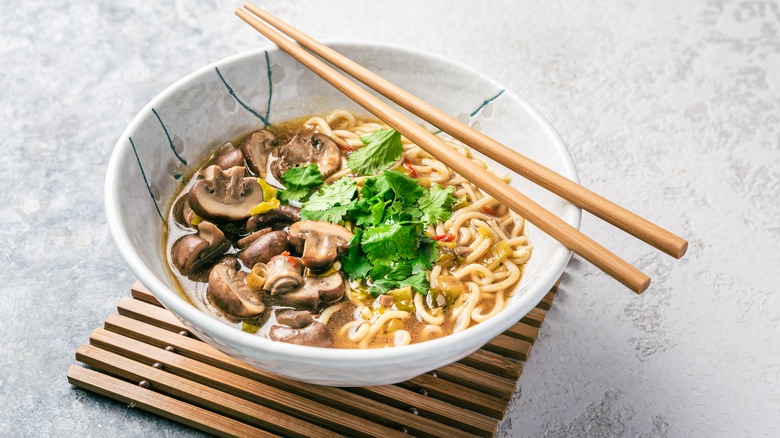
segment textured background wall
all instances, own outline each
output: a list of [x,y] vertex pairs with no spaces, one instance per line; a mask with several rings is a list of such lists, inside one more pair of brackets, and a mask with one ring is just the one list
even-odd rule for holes
[[[573,260],[520,383],[521,389],[502,431],[509,436],[778,436],[780,432],[780,244],[780,135],[780,2],[766,1],[495,1],[367,2],[355,1],[267,2],[262,5],[318,38],[349,38],[394,42],[437,52],[493,75],[535,103],[554,124],[570,147],[584,184],[690,239],[691,247],[683,261],[672,260],[586,215],[582,229],[653,276],[652,289],[638,298],[578,258]],[[0,219],[0,280],[0,436],[197,436],[197,432],[69,387],[64,375],[76,349],[113,309],[133,280],[108,236],[102,208],[102,180],[112,146],[130,119],[150,98],[183,75],[209,62],[265,43],[231,14],[235,4],[215,1],[121,2],[100,1],[18,2],[0,0]]]

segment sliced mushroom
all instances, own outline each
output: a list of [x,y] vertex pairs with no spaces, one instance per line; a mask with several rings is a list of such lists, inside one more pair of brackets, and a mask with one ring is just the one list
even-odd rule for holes
[[254,266],[257,263],[268,263],[273,257],[278,255],[285,251],[289,251],[289,244],[286,233],[282,231],[271,231],[262,235],[248,245],[244,250],[239,253],[239,258],[244,265],[248,267]]
[[206,179],[210,179],[208,180],[219,178],[222,170],[219,166],[211,165],[200,171],[197,175],[197,180]]
[[285,145],[280,148],[278,152],[279,159],[272,163],[271,169],[277,180],[281,181],[281,176],[290,168],[299,165],[317,164],[324,179],[341,167],[341,155],[337,145],[331,138],[323,134],[306,132],[298,133]]
[[175,266],[183,275],[189,275],[198,271],[205,267],[208,263],[226,252],[230,247],[230,242],[225,237],[221,230],[213,224],[207,221],[203,221],[198,224],[198,233],[186,235],[177,240],[172,246],[172,259]]
[[235,256],[231,255],[225,255],[216,261],[216,264],[223,264],[230,267],[235,270],[240,270],[241,266],[240,267],[239,261]]
[[299,288],[304,282],[302,275],[303,269],[299,259],[293,257],[283,256],[278,256],[271,259],[267,264],[267,271],[266,280],[263,288],[268,291],[273,295],[283,294]]
[[234,166],[224,171],[215,165],[211,165],[202,172],[204,178],[196,182],[189,191],[189,204],[193,211],[204,218],[216,221],[236,221],[248,218],[250,209],[263,202],[263,191],[255,178],[245,177],[245,168],[241,166]]
[[276,325],[272,326],[269,332],[269,336],[272,340],[302,345],[318,347],[328,347],[332,345],[332,336],[326,325],[319,322],[315,321],[310,324],[302,328],[294,328]]
[[237,166],[245,166],[244,157],[240,149],[236,148],[231,142],[227,142],[216,151],[213,164],[224,170]]
[[240,149],[251,172],[255,175],[265,179],[268,156],[276,144],[276,137],[270,131],[264,130],[258,130],[249,135],[241,144]]
[[300,221],[300,209],[289,205],[283,204],[276,208],[264,213],[251,216],[247,221],[246,226],[246,231],[253,231],[267,227],[272,227],[273,229],[280,230],[288,226],[293,223]]
[[320,298],[318,289],[314,287],[307,287],[304,283],[304,286],[298,289],[280,296],[280,298],[285,304],[299,308],[308,308],[313,309],[318,306]]
[[283,302],[290,305],[307,308],[316,308],[320,302],[327,303],[337,301],[343,297],[344,293],[344,281],[340,274],[334,272],[333,274],[321,277],[314,276],[304,278],[303,286],[296,290],[286,293],[280,297]]
[[302,328],[307,326],[314,322],[310,311],[288,310],[282,310],[276,316],[277,323],[295,328]]
[[453,251],[454,255],[462,257],[467,255],[473,250],[469,247],[467,246],[459,246],[455,248],[454,247]]
[[322,221],[312,221],[308,220],[297,222],[288,229],[289,240],[297,250],[303,254],[301,258],[303,265],[316,270],[325,268],[331,265],[339,254],[346,250],[353,235],[349,230],[342,226]]
[[209,298],[214,305],[227,314],[234,317],[243,318],[255,316],[261,313],[265,310],[265,306],[257,293],[252,291],[245,282],[246,273],[237,271],[226,265],[222,264],[218,264],[213,267],[209,276],[207,293]]
[[177,199],[172,207],[172,211],[175,221],[180,224],[186,227],[191,228],[195,228],[197,227],[191,223],[194,217],[194,213],[189,205],[188,198],[188,193],[186,193]]
[[316,276],[312,277],[307,277],[303,287],[308,287],[317,288],[319,295],[319,300],[324,303],[330,303],[340,300],[344,295],[345,290],[344,281],[340,274],[338,272],[334,272],[333,274],[321,277]]
[[269,227],[258,230],[248,235],[243,237],[237,241],[237,246],[240,248],[245,248],[253,242],[264,235],[272,231],[273,230]]

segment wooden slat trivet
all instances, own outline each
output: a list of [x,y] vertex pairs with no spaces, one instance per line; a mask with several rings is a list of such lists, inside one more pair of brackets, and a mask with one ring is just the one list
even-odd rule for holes
[[110,315],[103,326],[92,333],[89,344],[81,345],[75,359],[89,367],[70,365],[67,378],[71,384],[218,436],[272,436],[317,437],[322,436],[387,437],[407,435],[433,437],[493,436],[502,417],[537,336],[546,312],[552,304],[557,284],[537,306],[517,323],[473,354],[455,363],[395,385],[355,388],[334,388],[303,383],[256,369],[219,351],[192,336],[176,317],[165,309],[139,281],[131,287],[132,296],[120,300],[117,314]]

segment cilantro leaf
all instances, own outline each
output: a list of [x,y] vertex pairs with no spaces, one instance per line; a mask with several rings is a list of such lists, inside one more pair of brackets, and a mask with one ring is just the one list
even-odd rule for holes
[[395,263],[392,265],[376,265],[370,272],[371,278],[378,281],[383,279],[396,281],[404,279],[412,275],[412,266],[407,263]]
[[365,255],[360,248],[360,242],[363,232],[361,228],[355,228],[353,237],[350,242],[347,252],[340,257],[344,271],[346,272],[350,279],[354,279],[365,278],[368,274],[372,267]]
[[362,197],[358,200],[350,205],[348,213],[350,218],[354,221],[356,226],[375,226],[382,222],[384,214],[385,208],[391,201],[376,200],[376,198],[368,199]]
[[421,218],[423,214],[419,208],[415,207],[405,207],[398,213],[403,213],[404,217],[408,217],[410,221],[418,221],[422,223]]
[[372,264],[389,265],[396,259],[397,255],[393,236],[400,231],[401,224],[381,224],[374,227],[369,227],[365,229],[361,243],[361,247],[368,257]]
[[430,289],[430,285],[425,272],[422,271],[401,280],[397,280],[386,278],[384,278],[374,282],[373,286],[369,290],[372,295],[375,296],[385,293],[391,290],[401,288],[406,286],[410,286],[422,295],[426,295]]
[[314,163],[306,166],[291,168],[282,175],[281,180],[286,189],[278,192],[277,195],[280,201],[289,204],[289,201],[302,201],[308,196],[312,189],[323,184],[322,175],[317,164]]
[[434,263],[438,256],[438,248],[435,242],[429,237],[424,235],[420,240],[420,245],[418,249],[418,255],[415,259],[411,261],[412,272],[416,273],[432,269]]
[[303,203],[301,211],[301,218],[308,220],[321,220],[336,223],[340,222],[347,213],[348,208],[357,191],[356,184],[352,179],[345,177],[330,185],[324,186],[316,193],[311,196],[308,201]]
[[418,231],[415,226],[398,223],[393,223],[389,224],[385,223],[374,227],[370,227],[365,229],[361,243],[361,247],[373,264],[390,264],[399,259],[410,259],[417,256],[417,245]]
[[423,214],[421,220],[427,224],[433,224],[445,221],[451,216],[451,210],[455,200],[454,193],[454,187],[443,188],[437,185],[433,185],[419,198],[418,207]]
[[324,221],[334,223],[338,223],[342,221],[344,216],[347,214],[347,206],[335,206],[325,210],[301,210],[301,218],[305,220]]
[[360,192],[360,197],[368,199],[388,199],[392,198],[392,190],[386,178],[380,174],[376,176],[365,179],[363,187]]
[[370,175],[388,168],[403,157],[403,146],[400,133],[391,129],[382,129],[361,137],[361,140],[366,146],[352,153],[348,159],[347,165],[356,173],[360,175]]
[[391,201],[383,201],[385,202],[380,202],[373,205],[370,210],[372,220],[371,225],[375,226],[382,222],[386,207]]
[[404,205],[411,206],[422,196],[425,191],[424,187],[420,186],[416,180],[399,172],[390,170],[386,170],[380,174],[366,179],[360,193],[361,198],[393,200],[398,202]]
[[389,291],[395,288],[397,283],[395,281],[383,279],[374,282],[369,291],[372,296],[376,297]]
[[385,178],[389,186],[395,194],[395,199],[408,206],[412,205],[425,193],[425,189],[416,182],[418,181],[399,172],[389,170],[382,173],[381,177]]
[[430,288],[430,284],[424,271],[420,271],[404,280],[400,281],[397,287],[401,287],[410,286],[418,292],[423,295],[427,294]]

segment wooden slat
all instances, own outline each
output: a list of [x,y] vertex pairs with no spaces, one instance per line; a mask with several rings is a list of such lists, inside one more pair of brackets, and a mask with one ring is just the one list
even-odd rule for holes
[[523,363],[504,357],[498,354],[483,350],[478,351],[458,362],[465,365],[485,371],[501,377],[512,379],[517,379],[521,375],[523,368]]
[[533,308],[527,315],[521,319],[521,322],[535,327],[540,328],[545,316],[545,311],[538,308]]
[[502,334],[498,336],[486,344],[482,349],[507,357],[519,360],[527,360],[529,354],[532,346],[530,343],[523,340],[507,336]]
[[71,365],[68,371],[68,381],[73,385],[127,404],[131,406],[181,423],[208,433],[223,437],[272,437],[276,435],[217,414],[205,409],[193,406],[178,400],[92,370],[75,365]]
[[531,344],[533,344],[538,336],[539,328],[520,322],[518,322],[511,327],[503,333],[504,335],[523,340]]
[[178,332],[183,330],[188,331],[187,329],[172,313],[161,307],[127,297],[125,297],[120,302],[118,306],[119,313],[137,320],[149,323],[166,329],[171,331]]
[[[181,355],[195,360],[213,365],[237,375],[249,378],[326,404],[344,409],[389,427],[406,427],[410,432],[423,436],[436,436],[443,433],[450,437],[462,435],[457,428],[442,425],[427,418],[415,416],[406,410],[393,409],[381,403],[338,388],[318,386],[292,380],[257,369],[237,360],[202,342],[120,315],[113,314],[105,322],[106,329],[160,348],[171,346]],[[494,431],[495,424],[482,424],[466,412],[458,412],[452,405],[447,405],[446,410],[449,414],[448,421],[463,418]]]
[[263,406],[206,386],[140,363],[85,343],[77,350],[76,357],[80,362],[126,380],[137,382],[146,380],[154,391],[203,407],[209,410],[282,435],[306,438],[311,436],[340,437],[341,435]]
[[545,297],[538,303],[536,307],[543,310],[547,311],[551,308],[554,298],[555,293],[553,289],[545,295]]
[[379,402],[402,409],[414,409],[420,417],[429,418],[444,424],[450,425],[468,433],[488,437],[493,436],[498,425],[498,420],[467,410],[458,408],[446,402],[394,385],[384,385],[380,386],[344,388],[349,391],[360,394]]
[[516,381],[496,376],[490,373],[458,363],[455,363],[435,370],[436,376],[482,392],[488,394],[507,400],[511,399],[516,386]]
[[146,302],[157,306],[162,307],[162,305],[144,285],[137,279],[131,287],[131,293],[132,297],[138,300]]
[[424,374],[397,384],[399,386],[413,390],[420,391],[424,390],[428,395],[457,406],[499,419],[503,418],[503,414],[506,407],[506,402],[496,397],[441,379],[434,377],[429,374]]
[[337,409],[244,377],[236,375],[211,365],[188,358],[103,329],[97,329],[90,337],[90,343],[106,350],[149,364],[156,362],[161,363],[167,371],[191,380],[216,388],[220,390],[255,402],[334,430],[354,436],[405,436],[400,431],[382,426]]

